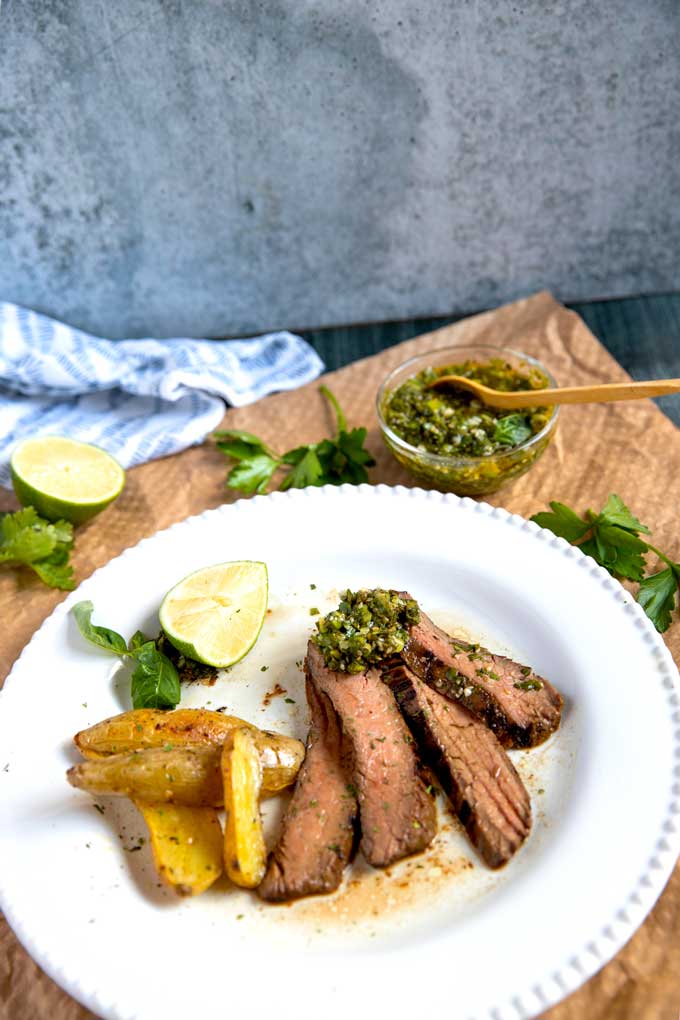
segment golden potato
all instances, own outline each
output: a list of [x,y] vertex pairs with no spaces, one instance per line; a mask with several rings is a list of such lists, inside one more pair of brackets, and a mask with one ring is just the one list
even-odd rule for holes
[[178,709],[171,711],[138,709],[112,717],[76,734],[74,741],[85,758],[101,760],[126,752],[157,748],[190,748],[212,746],[219,749],[237,728],[246,728],[253,732],[263,768],[263,793],[272,793],[280,791],[293,783],[304,757],[304,745],[298,740],[276,733],[260,730],[239,718],[203,709]]
[[263,772],[259,753],[252,731],[246,727],[234,731],[232,740],[223,747],[221,758],[225,809],[224,866],[229,878],[237,885],[247,888],[254,888],[261,882],[265,872],[267,855],[259,807],[259,801]]
[[191,807],[172,804],[151,804],[135,801],[148,827],[153,860],[160,877],[180,895],[187,896],[200,894],[216,881],[223,871],[223,835],[218,815],[214,808],[206,807]]
[[215,747],[168,748],[150,748],[79,763],[68,770],[67,779],[71,785],[94,794],[109,794],[127,796],[134,800],[152,804],[173,803],[189,807],[220,807],[224,801],[220,767],[220,749]]

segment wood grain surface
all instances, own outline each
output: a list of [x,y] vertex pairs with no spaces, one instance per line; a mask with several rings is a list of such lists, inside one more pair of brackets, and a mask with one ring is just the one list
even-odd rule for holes
[[[610,492],[617,492],[653,531],[655,544],[680,561],[680,432],[650,401],[563,408],[555,442],[529,473],[488,499],[526,517],[556,498],[580,509],[601,507]],[[416,484],[392,458],[381,442],[374,409],[376,391],[385,374],[406,358],[442,346],[481,342],[516,348],[540,358],[562,385],[623,381],[629,378],[575,315],[544,294],[463,321],[399,345],[326,376],[325,380],[337,395],[351,424],[367,424],[369,446],[378,461],[370,480],[391,484]],[[74,563],[79,580],[136,542],[183,518],[236,498],[224,488],[225,462],[210,440],[200,446],[129,471],[124,495],[98,518],[78,530]],[[651,914],[620,953],[579,990],[543,1015],[546,1020],[680,1020],[680,870],[678,866]],[[92,1015],[71,999],[36,966],[15,939],[4,919],[0,919],[0,1019],[5,1020],[84,1020]],[[299,390],[269,397],[249,407],[227,411],[223,425],[254,431],[278,450],[321,438],[330,426],[326,406],[315,382]],[[33,633],[64,595],[41,586],[28,572],[5,570],[0,573],[0,683]],[[665,637],[676,662],[680,664],[680,623],[676,621]],[[0,490],[0,509],[15,509],[13,495]]]

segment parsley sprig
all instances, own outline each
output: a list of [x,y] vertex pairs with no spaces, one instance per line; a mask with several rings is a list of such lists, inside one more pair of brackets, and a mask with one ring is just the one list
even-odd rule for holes
[[[671,615],[676,607],[676,598],[680,592],[680,565],[641,536],[651,534],[650,530],[635,517],[617,494],[611,494],[599,515],[588,509],[582,518],[573,509],[559,502],[550,502],[551,512],[542,512],[532,516],[531,520],[577,546],[617,578],[630,580],[639,584],[637,600],[659,632],[665,632],[671,624]],[[666,566],[655,573],[647,574],[646,556],[650,553],[656,555]]]
[[376,463],[364,446],[367,430],[362,427],[348,430],[346,419],[336,398],[328,388],[322,385],[320,391],[332,406],[336,419],[336,433],[333,438],[295,448],[279,456],[251,433],[237,430],[220,431],[215,434],[218,449],[237,463],[229,472],[226,483],[229,487],[247,494],[264,493],[277,470],[284,469],[286,473],[278,487],[282,490],[330,484],[339,485],[344,483],[359,484],[368,481],[367,468]]
[[40,517],[33,507],[27,507],[16,512],[3,514],[0,518],[0,564],[29,566],[47,586],[69,591],[76,586],[69,559],[73,544],[73,529],[71,524],[62,520],[52,523]]

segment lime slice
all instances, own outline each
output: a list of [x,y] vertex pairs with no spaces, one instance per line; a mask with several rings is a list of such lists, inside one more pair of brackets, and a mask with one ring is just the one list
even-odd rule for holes
[[46,436],[23,441],[13,451],[10,464],[13,487],[22,506],[34,506],[40,515],[50,520],[65,519],[75,524],[82,523],[99,513],[119,495],[125,483],[125,471],[114,458],[97,446],[59,436]]
[[239,662],[253,646],[259,635],[267,608],[268,592],[267,564],[256,561],[236,561],[219,564],[201,569],[187,576],[168,592],[161,605],[159,615],[161,627],[169,640],[184,655],[214,667],[223,668]]

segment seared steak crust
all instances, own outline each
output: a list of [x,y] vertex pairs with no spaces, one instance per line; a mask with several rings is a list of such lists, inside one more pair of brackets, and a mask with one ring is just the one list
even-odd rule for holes
[[563,698],[547,680],[507,657],[496,655],[481,647],[450,637],[421,612],[420,622],[411,628],[408,641],[400,656],[418,677],[443,696],[464,706],[489,727],[504,747],[528,748],[544,742],[559,726]]
[[493,869],[505,864],[526,839],[531,827],[531,807],[528,794],[512,763],[492,732],[463,706],[442,697],[418,679],[412,671],[397,659],[387,665],[383,674],[418,742],[422,756],[435,773],[474,845],[485,862]]
[[406,856],[423,850],[436,834],[436,807],[418,774],[413,739],[390,690],[382,681],[380,671],[374,668],[363,674],[352,675],[328,670],[318,647],[309,642],[306,663],[307,674],[317,689],[329,697],[352,746],[352,782],[358,796],[362,837],[361,848],[367,861],[375,867],[384,867]]
[[314,894],[331,892],[339,886],[344,869],[351,857],[358,806],[345,765],[347,755],[343,751],[343,738],[338,718],[328,698],[307,681],[307,699],[312,714],[305,759],[299,773],[294,792],[284,818],[280,838],[269,859],[266,874],[258,889],[261,898],[270,901],[283,901]]

